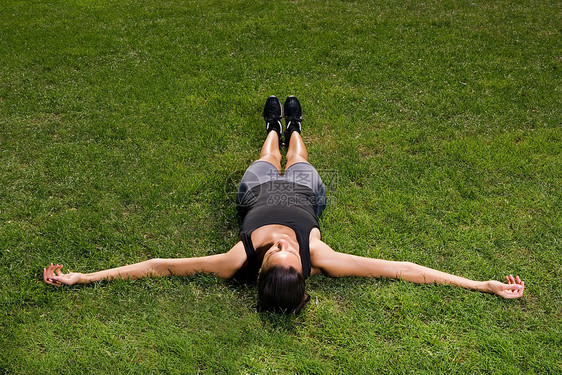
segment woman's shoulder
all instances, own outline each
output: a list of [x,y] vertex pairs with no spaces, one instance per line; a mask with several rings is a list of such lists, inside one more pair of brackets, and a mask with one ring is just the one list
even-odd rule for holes
[[310,232],[309,238],[309,242],[311,243],[314,241],[320,240],[321,242],[321,233],[319,228],[317,227],[313,227]]
[[239,241],[238,243],[231,248],[228,252],[222,254],[216,255],[221,257],[221,265],[224,269],[233,274],[246,265],[247,257],[243,242]]
[[326,262],[330,262],[333,258],[336,253],[330,246],[321,240],[319,235],[313,237],[312,231],[309,245],[310,249],[310,256],[312,269],[311,271],[311,275],[325,273],[324,270]]

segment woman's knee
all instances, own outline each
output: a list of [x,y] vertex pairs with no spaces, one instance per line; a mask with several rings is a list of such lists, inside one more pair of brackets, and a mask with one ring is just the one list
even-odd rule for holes
[[300,163],[306,163],[311,164],[308,162],[308,158],[303,157],[302,155],[296,154],[291,157],[290,158],[288,154],[287,157],[287,161],[285,169],[287,169],[293,165],[293,164]]
[[269,162],[270,163],[279,171],[280,174],[281,170],[281,156],[277,157],[278,156],[270,154],[267,154],[263,155],[257,160]]

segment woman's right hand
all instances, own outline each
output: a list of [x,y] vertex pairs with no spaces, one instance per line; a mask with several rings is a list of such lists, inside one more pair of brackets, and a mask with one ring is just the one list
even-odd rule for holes
[[519,298],[523,296],[525,287],[525,284],[518,276],[514,278],[511,274],[510,276],[506,276],[507,284],[497,281],[491,280],[487,282],[488,287],[490,292],[500,296],[504,298]]
[[51,264],[45,268],[43,274],[44,282],[51,285],[57,286],[68,285],[72,285],[81,282],[83,275],[82,273],[73,273],[73,272],[65,274],[60,271],[63,266],[61,265],[55,265]]

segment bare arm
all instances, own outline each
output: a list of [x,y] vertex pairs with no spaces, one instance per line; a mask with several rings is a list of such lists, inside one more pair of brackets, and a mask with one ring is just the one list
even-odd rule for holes
[[246,256],[242,242],[239,242],[226,253],[202,257],[171,259],[153,259],[133,264],[86,274],[80,273],[61,273],[62,266],[52,264],[44,269],[44,281],[49,284],[58,286],[62,285],[85,284],[105,279],[109,280],[118,279],[136,279],[146,277],[158,277],[174,275],[183,276],[188,276],[197,273],[201,273],[214,274],[219,277],[226,279],[231,278],[244,263]]
[[524,291],[524,282],[517,277],[507,276],[507,284],[495,280],[483,281],[477,281],[450,274],[409,262],[399,262],[368,258],[336,252],[323,242],[319,240],[313,244],[311,257],[312,265],[326,275],[333,277],[351,276],[400,279],[420,284],[434,283],[451,285],[499,295],[504,298],[518,298],[522,296]]

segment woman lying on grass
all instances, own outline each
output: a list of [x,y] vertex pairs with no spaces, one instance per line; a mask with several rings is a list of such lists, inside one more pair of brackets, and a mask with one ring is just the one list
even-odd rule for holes
[[[44,282],[55,286],[88,283],[105,279],[135,279],[145,277],[177,275],[186,276],[201,273],[213,274],[224,279],[239,278],[258,282],[259,306],[261,310],[288,313],[298,313],[310,298],[305,292],[305,281],[308,276],[322,273],[331,277],[351,276],[400,279],[422,284],[431,283],[446,284],[496,294],[504,298],[518,298],[523,295],[525,286],[519,277],[507,276],[507,284],[497,281],[475,281],[411,263],[367,258],[336,252],[321,240],[318,217],[326,206],[326,192],[318,172],[308,161],[308,154],[300,134],[301,130],[302,112],[298,99],[293,96],[287,98],[282,108],[279,99],[272,95],[267,99],[264,110],[267,136],[261,151],[260,159],[250,165],[243,176],[238,193],[237,202],[241,219],[240,241],[226,253],[202,257],[174,259],[153,259],[130,265],[87,274],[61,272],[62,265],[50,265],[44,269]],[[281,155],[279,148],[281,141],[283,116],[287,125],[284,135],[288,148],[285,175],[281,176]]]

